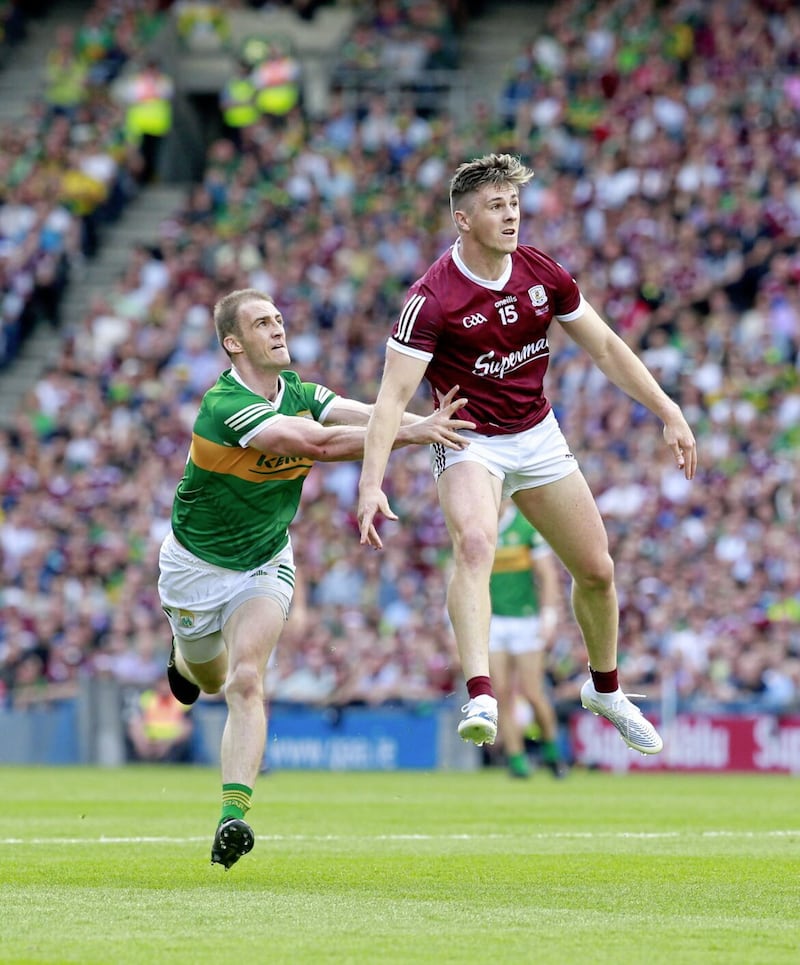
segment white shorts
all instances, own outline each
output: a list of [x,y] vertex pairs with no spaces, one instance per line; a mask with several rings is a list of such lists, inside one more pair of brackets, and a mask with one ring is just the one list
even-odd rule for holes
[[520,490],[539,487],[567,476],[579,468],[577,461],[571,452],[552,410],[539,424],[521,433],[495,436],[487,436],[467,430],[459,432],[470,444],[465,450],[452,450],[440,444],[431,445],[431,463],[434,476],[437,481],[446,468],[461,462],[472,461],[480,463],[491,473],[503,481],[502,497],[507,498]]
[[489,641],[489,652],[494,653],[506,653],[513,656],[517,656],[526,653],[541,651],[545,646],[540,634],[540,618],[536,615],[519,617],[509,616],[501,616],[496,614],[491,617]]
[[170,531],[163,541],[160,549],[158,590],[162,606],[170,623],[176,643],[186,659],[192,662],[202,663],[212,659],[224,648],[221,631],[231,614],[242,604],[252,598],[266,597],[277,601],[287,619],[294,589],[295,571],[291,541],[274,557],[249,571],[241,572],[217,566],[200,559],[183,546]]

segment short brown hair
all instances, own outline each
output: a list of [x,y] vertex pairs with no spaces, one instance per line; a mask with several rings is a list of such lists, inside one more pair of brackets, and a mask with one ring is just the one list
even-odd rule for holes
[[461,164],[456,170],[450,182],[450,193],[451,211],[455,212],[464,197],[488,184],[494,185],[511,184],[518,188],[530,181],[534,175],[533,170],[523,165],[519,158],[509,154],[499,154],[493,153]]
[[252,300],[262,300],[274,304],[274,299],[268,294],[256,289],[249,288],[232,291],[218,300],[214,307],[213,315],[216,332],[220,345],[224,348],[224,338],[231,334],[238,335],[240,331],[238,314],[242,304]]

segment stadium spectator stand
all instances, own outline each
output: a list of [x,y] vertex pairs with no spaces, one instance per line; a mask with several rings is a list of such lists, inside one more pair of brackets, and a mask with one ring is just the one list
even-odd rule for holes
[[[240,149],[213,137],[181,210],[165,213],[156,235],[134,250],[125,272],[78,322],[62,330],[63,351],[51,370],[31,384],[0,446],[2,606],[0,657],[5,699],[12,705],[21,686],[29,697],[112,665],[119,646],[145,655],[169,650],[155,591],[157,547],[168,524],[173,487],[182,470],[192,417],[203,388],[226,363],[214,341],[209,309],[218,294],[246,284],[271,290],[289,322],[296,362],[303,375],[368,400],[375,397],[386,337],[406,284],[453,239],[452,227],[442,215],[446,173],[461,159],[492,147],[523,153],[538,173],[523,197],[525,240],[553,252],[683,404],[699,437],[700,473],[689,485],[673,470],[655,432],[629,432],[646,414],[617,392],[554,332],[549,394],[606,517],[621,595],[621,666],[625,687],[696,709],[759,708],[783,712],[800,707],[800,560],[798,556],[800,425],[800,164],[797,84],[800,13],[779,0],[713,4],[569,0],[552,8],[536,36],[514,37],[503,95],[461,122],[405,99],[391,106],[373,98],[368,110],[335,90],[323,113],[295,111],[279,121],[264,117],[242,135]],[[445,613],[446,540],[425,451],[394,455],[386,483],[400,524],[384,523],[384,553],[358,552],[353,465],[317,468],[308,482],[293,538],[305,589],[269,677],[275,697],[336,704],[444,696],[455,690],[457,660]],[[574,709],[585,661],[573,622],[564,621],[548,668],[559,707]],[[41,132],[34,110],[17,157]],[[401,4],[379,4],[375,13],[406,9]]]
[[[97,256],[101,231],[118,220],[123,209],[134,196],[142,163],[138,146],[127,142],[121,120],[123,110],[112,98],[110,84],[115,81],[137,46],[153,40],[164,20],[154,5],[137,9],[131,4],[110,10],[99,4],[86,11],[86,4],[46,4],[40,20],[18,41],[19,63],[10,64],[0,78],[3,122],[0,131],[2,146],[0,210],[0,281],[3,309],[0,324],[0,370],[13,361],[28,338],[41,323],[57,329],[61,321],[61,304],[71,273],[81,275],[86,261]],[[75,15],[86,13],[85,22]]]

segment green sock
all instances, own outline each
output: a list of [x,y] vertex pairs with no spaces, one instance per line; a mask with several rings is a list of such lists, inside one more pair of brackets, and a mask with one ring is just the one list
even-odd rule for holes
[[554,763],[560,759],[558,746],[556,741],[551,740],[549,741],[543,741],[541,745],[542,755],[543,760],[548,763]]
[[250,809],[253,789],[244,785],[236,783],[227,783],[222,785],[222,810],[220,822],[230,818],[243,819],[246,813]]
[[525,753],[516,753],[508,756],[508,766],[510,771],[514,774],[520,776],[526,776],[529,772],[529,765],[527,757]]

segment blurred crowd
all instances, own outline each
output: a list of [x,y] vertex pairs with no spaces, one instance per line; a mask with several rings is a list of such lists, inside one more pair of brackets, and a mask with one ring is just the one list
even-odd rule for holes
[[355,28],[341,50],[333,76],[335,84],[357,73],[361,84],[368,83],[420,91],[426,87],[425,72],[452,69],[458,66],[458,25],[461,18],[470,16],[469,4],[443,3],[438,0],[418,0],[412,3],[404,3],[397,0],[376,0],[375,5],[367,4],[361,9]]
[[128,1],[115,4],[97,2],[78,25],[58,27],[39,76],[33,78],[28,110],[18,121],[0,126],[0,301],[0,369],[12,363],[30,332],[42,322],[58,328],[63,294],[71,277],[80,277],[83,261],[96,255],[103,225],[115,222],[147,176],[147,157],[131,129],[124,89],[115,87],[124,68],[138,57],[162,27],[165,15],[156,0]]
[[[165,215],[157,237],[133,250],[126,272],[77,325],[62,329],[63,354],[29,389],[0,447],[1,689],[13,705],[69,694],[83,674],[104,674],[145,689],[162,676],[170,641],[156,593],[157,557],[200,397],[227,363],[215,341],[211,309],[217,297],[239,286],[269,290],[286,318],[290,351],[302,377],[370,402],[376,395],[388,333],[407,287],[454,239],[447,201],[448,177],[460,161],[494,149],[519,153],[538,173],[523,195],[522,240],[554,254],[683,407],[697,434],[701,469],[690,484],[675,470],[655,419],[616,390],[560,332],[552,330],[549,397],[607,521],[621,601],[621,674],[626,689],[695,709],[799,709],[800,694],[800,12],[787,0],[705,3],[566,0],[549,11],[545,29],[517,53],[499,103],[479,102],[469,123],[418,111],[412,98],[390,105],[381,97],[360,108],[333,92],[326,116],[311,119],[299,107],[280,119],[264,117],[242,131],[238,146],[224,137],[209,145],[204,172],[180,209]],[[360,548],[354,517],[358,464],[317,466],[306,485],[293,540],[300,576],[294,610],[269,676],[271,698],[333,706],[441,699],[458,689],[461,677],[445,607],[448,544],[425,450],[393,454],[386,488],[399,522],[382,524],[383,553]],[[101,99],[55,140],[60,118],[32,117],[24,127],[1,133],[5,171],[35,153],[34,173],[52,143],[60,159],[113,138],[116,122]],[[561,709],[573,708],[587,668],[576,625],[565,615],[547,669]],[[70,224],[74,213],[56,194],[33,194],[25,176],[8,182],[0,213],[0,246],[19,247],[2,229],[9,205]],[[414,2],[377,4],[407,11]],[[68,263],[79,249],[63,243]]]

